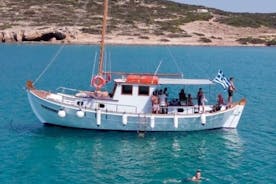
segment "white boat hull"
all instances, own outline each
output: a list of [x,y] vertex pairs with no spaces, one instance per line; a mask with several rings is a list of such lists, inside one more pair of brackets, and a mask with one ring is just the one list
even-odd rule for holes
[[[175,74],[157,74],[160,64],[154,74],[122,73],[123,72],[113,73],[122,77],[114,80],[114,86],[113,90],[110,94],[106,91],[101,91],[101,89],[110,79],[111,73],[103,72],[104,48],[108,7],[108,1],[104,0],[104,6],[103,22],[98,72],[92,79],[91,84],[95,89],[93,92],[74,90],[79,92],[73,95],[64,92],[60,93],[51,93],[44,91],[35,89],[31,81],[27,81],[26,86],[28,90],[28,97],[32,108],[37,117],[42,123],[46,123],[63,126],[79,128],[102,130],[139,131],[191,131],[222,128],[236,128],[245,105],[245,100],[240,103],[236,103],[233,107],[215,112],[210,112],[212,106],[205,106],[205,113],[195,113],[195,106],[178,106],[182,103],[178,103],[174,106],[168,102],[166,89],[160,89],[161,85],[177,85],[181,86],[192,85],[209,85],[214,83],[208,79],[193,79],[183,78],[183,75]],[[153,110],[156,112],[166,114],[152,114]],[[153,109],[153,105],[158,108]],[[204,97],[202,92],[201,97]],[[159,107],[162,108],[160,112]]]
[[[200,114],[202,113],[184,114],[177,113],[171,114],[154,114],[150,113],[146,114],[115,112],[110,112],[98,109],[81,109],[82,113],[77,113],[80,109],[79,107],[51,101],[41,97],[30,90],[28,92],[28,98],[32,108],[37,118],[43,123],[61,126],[77,128],[100,130],[136,131],[193,131],[223,128],[236,128],[244,108],[245,103],[236,104],[235,106],[229,109],[217,112]],[[65,112],[60,113],[58,112],[62,110]]]

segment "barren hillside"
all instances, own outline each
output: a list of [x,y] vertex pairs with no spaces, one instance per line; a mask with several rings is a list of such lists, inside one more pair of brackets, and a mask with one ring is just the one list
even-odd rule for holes
[[[193,6],[162,0],[113,0],[109,2],[109,11],[107,43],[116,44],[162,44],[193,45],[238,45],[242,44],[253,45],[276,45],[276,14],[244,14],[225,12],[219,10],[198,6]],[[102,10],[102,0],[13,0],[2,0],[0,3],[0,16],[2,17],[0,23],[0,42],[12,42],[45,41],[69,43],[98,43],[101,28]]]

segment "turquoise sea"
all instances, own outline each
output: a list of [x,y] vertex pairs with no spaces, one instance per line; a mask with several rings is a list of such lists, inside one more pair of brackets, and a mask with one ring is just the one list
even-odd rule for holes
[[[107,61],[106,67],[114,71],[124,71],[133,72],[137,71],[154,72],[160,63],[159,72],[183,72],[185,77],[192,78],[213,78],[219,69],[223,70],[226,76],[234,76],[237,91],[234,95],[234,101],[244,97],[248,100],[237,130],[216,130],[193,132],[171,133],[154,133],[146,132],[143,138],[134,132],[93,131],[42,125],[31,111],[24,88],[26,80],[35,80],[63,45],[23,45],[1,44],[0,49],[0,155],[0,183],[16,184],[35,183],[72,183],[76,184],[95,183],[185,183],[184,179],[192,176],[197,169],[201,169],[204,179],[199,183],[218,183],[222,184],[235,183],[276,183],[276,81],[276,47],[209,47],[175,46],[171,47],[159,46],[108,46],[106,55]],[[75,88],[89,89],[90,80],[93,70],[95,54],[99,47],[84,45],[66,45],[45,73],[36,84],[37,88],[53,90],[60,86]],[[211,102],[211,97],[219,91],[227,97],[221,86],[216,86],[208,95]],[[169,88],[170,97],[178,93],[175,88]]]

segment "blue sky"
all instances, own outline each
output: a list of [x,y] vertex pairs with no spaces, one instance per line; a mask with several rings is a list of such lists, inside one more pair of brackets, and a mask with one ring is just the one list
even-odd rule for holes
[[238,12],[247,12],[256,13],[254,12],[263,13],[276,13],[276,0],[174,0],[172,1],[181,2],[187,4],[201,5],[209,7],[211,7],[227,11]]

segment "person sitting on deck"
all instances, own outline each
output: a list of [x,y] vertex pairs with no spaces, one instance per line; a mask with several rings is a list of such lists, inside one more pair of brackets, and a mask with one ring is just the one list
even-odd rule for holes
[[169,103],[170,106],[178,106],[179,104],[179,100],[175,98],[173,98]]
[[224,100],[221,94],[218,94],[217,103],[220,107],[225,104],[224,101]]
[[221,94],[218,94],[217,100],[217,104],[214,105],[212,111],[213,112],[215,112],[221,110],[222,106],[225,105],[224,100]]
[[184,89],[180,89],[182,90],[179,92],[179,97],[180,105],[182,105],[182,106],[187,104],[187,99]]
[[193,106],[193,104],[191,94],[188,94],[187,102],[187,106]]

